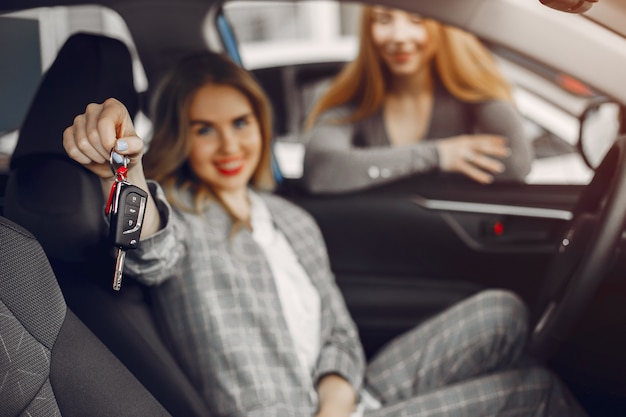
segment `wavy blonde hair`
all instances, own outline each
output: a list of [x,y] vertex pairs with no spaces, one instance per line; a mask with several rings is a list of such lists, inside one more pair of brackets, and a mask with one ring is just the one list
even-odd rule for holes
[[[445,25],[430,19],[424,19],[424,24],[429,38],[429,42],[433,47],[433,56],[429,64],[433,66],[446,89],[458,99],[467,102],[477,102],[495,99],[499,99],[513,102],[510,85],[500,72],[494,58],[485,46],[473,35],[460,29]],[[305,128],[311,128],[321,114],[328,109],[348,103],[354,103],[356,108],[350,117],[343,122],[353,122],[369,116],[381,107],[387,92],[391,76],[378,53],[372,38],[373,9],[377,6],[363,6],[360,28],[360,46],[356,59],[346,65],[333,81],[326,92],[313,107],[305,123]]]
[[[263,90],[250,74],[230,60],[227,56],[210,52],[204,52],[192,55],[180,61],[166,74],[156,90],[152,110],[152,115],[154,134],[143,160],[146,176],[159,182],[162,186],[169,202],[180,209],[197,213],[201,212],[209,201],[218,200],[234,219],[238,220],[227,205],[222,202],[209,185],[203,182],[195,175],[188,162],[191,146],[189,138],[190,127],[189,123],[190,107],[197,89],[209,84],[227,85],[236,89],[246,96],[259,123],[262,145],[260,160],[250,180],[250,184],[257,189],[270,190],[275,186],[271,167],[272,116],[270,103]],[[179,190],[190,190],[193,197],[192,205],[183,199]]]

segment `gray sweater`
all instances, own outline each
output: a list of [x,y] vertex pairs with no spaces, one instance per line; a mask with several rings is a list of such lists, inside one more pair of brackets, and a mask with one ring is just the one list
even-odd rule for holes
[[[303,373],[281,308],[272,270],[261,247],[255,241],[249,229],[241,227],[233,235],[233,223],[226,211],[218,203],[210,204],[202,214],[189,213],[170,206],[159,185],[151,181],[149,185],[165,226],[152,236],[142,240],[138,250],[129,251],[124,272],[153,287],[152,296],[153,307],[163,331],[183,369],[206,401],[212,416],[249,417],[313,416],[317,407],[317,397],[309,390],[313,382],[330,373],[340,374],[358,391],[362,383],[365,367],[364,355],[356,327],[349,314],[331,271],[321,232],[310,215],[300,208],[281,198],[268,194],[259,194],[269,209],[274,223],[290,243],[300,263],[319,292],[322,304],[320,336],[321,348],[316,366],[311,376]],[[193,197],[183,190],[181,195],[188,203]]]
[[441,84],[436,83],[432,114],[425,140],[415,144],[403,146],[392,146],[385,127],[382,108],[369,117],[351,124],[336,122],[352,114],[354,107],[347,105],[331,109],[324,113],[316,124],[306,135],[306,150],[304,160],[303,183],[310,192],[333,192],[356,191],[419,173],[426,173],[440,169],[436,140],[465,134],[480,133],[504,135],[512,152],[511,156],[502,160],[505,165],[505,171],[495,176],[497,180],[522,181],[530,169],[533,153],[530,141],[526,138],[521,117],[513,105],[507,102],[494,100],[480,103],[465,103],[452,96]]

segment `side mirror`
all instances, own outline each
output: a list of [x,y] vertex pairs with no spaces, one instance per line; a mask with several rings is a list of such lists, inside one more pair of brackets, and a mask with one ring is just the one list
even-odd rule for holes
[[561,11],[572,13],[583,13],[590,9],[594,3],[598,3],[598,0],[540,0],[541,3],[551,8]]
[[602,101],[588,106],[580,117],[580,125],[578,147],[584,161],[590,168],[595,169],[603,159],[606,153],[612,145],[620,132],[620,123],[621,107],[618,103],[610,101]]

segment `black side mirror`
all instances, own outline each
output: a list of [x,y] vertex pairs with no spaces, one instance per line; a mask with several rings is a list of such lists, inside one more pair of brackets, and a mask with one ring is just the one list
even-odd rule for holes
[[587,11],[591,8],[593,4],[598,2],[600,0],[540,0],[541,3],[551,8],[561,11],[572,13],[583,13]]

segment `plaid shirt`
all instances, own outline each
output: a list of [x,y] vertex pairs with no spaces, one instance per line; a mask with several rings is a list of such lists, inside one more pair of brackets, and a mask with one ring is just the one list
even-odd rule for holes
[[200,215],[180,211],[168,205],[159,186],[151,182],[150,187],[166,227],[142,242],[138,250],[128,252],[125,271],[153,288],[154,307],[163,327],[166,336],[182,366],[204,397],[210,409],[218,416],[312,416],[317,408],[317,398],[312,389],[321,376],[330,373],[339,373],[359,391],[362,382],[365,366],[363,353],[356,329],[332,276],[323,239],[317,225],[305,211],[282,199],[266,194],[260,194],[270,211],[277,228],[283,232],[322,299],[321,350],[313,375],[303,375],[282,311],[270,268],[260,247],[255,243],[249,230],[242,228],[231,238],[232,221],[219,204],[212,204]]

